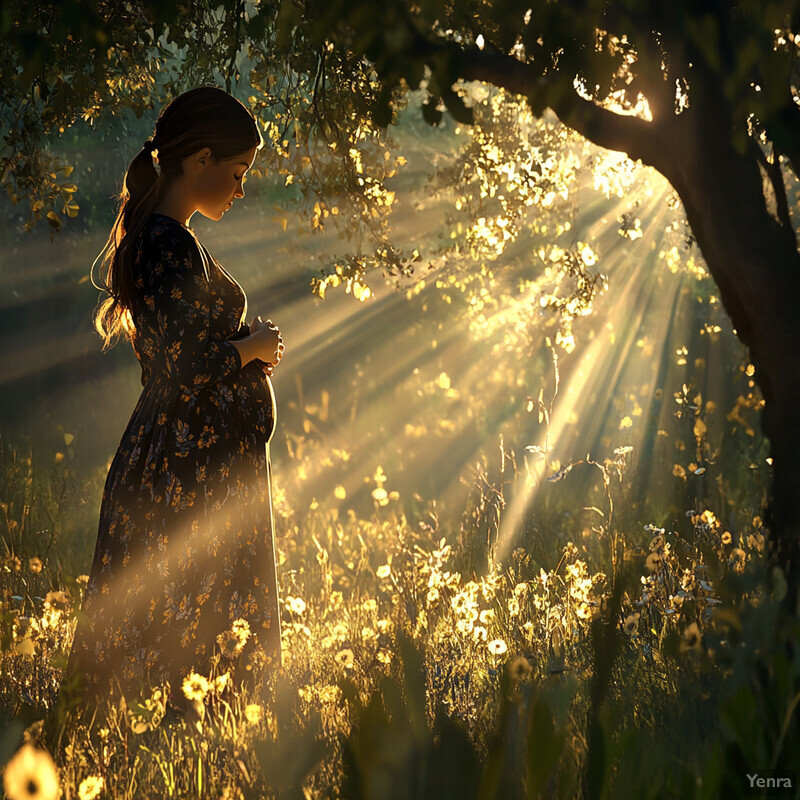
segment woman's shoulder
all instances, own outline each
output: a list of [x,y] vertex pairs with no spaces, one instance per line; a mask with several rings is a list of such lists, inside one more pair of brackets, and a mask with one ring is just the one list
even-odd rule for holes
[[199,245],[192,231],[175,219],[162,214],[153,213],[146,222],[141,232],[141,244],[151,258],[161,259],[173,257],[180,260],[196,255],[199,250]]

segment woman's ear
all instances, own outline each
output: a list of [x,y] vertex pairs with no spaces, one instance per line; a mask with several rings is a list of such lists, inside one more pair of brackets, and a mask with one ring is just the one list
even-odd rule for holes
[[190,157],[191,163],[195,170],[198,172],[202,171],[211,161],[212,154],[210,148],[204,147],[195,153]]

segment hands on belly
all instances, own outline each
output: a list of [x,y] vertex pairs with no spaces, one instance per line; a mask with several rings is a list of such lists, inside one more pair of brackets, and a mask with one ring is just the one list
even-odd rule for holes
[[263,361],[259,360],[259,366],[267,376],[273,376],[274,368],[280,363],[285,351],[285,346],[278,326],[268,319],[265,322],[259,314],[251,322],[249,328],[251,335],[259,331],[267,331],[268,333],[275,342],[274,355],[270,361]]

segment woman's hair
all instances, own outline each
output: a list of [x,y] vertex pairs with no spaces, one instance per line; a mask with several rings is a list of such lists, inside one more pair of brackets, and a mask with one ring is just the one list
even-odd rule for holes
[[209,147],[215,161],[227,160],[264,144],[253,115],[240,101],[216,87],[201,87],[183,93],[163,108],[157,120],[152,140],[148,140],[129,165],[125,175],[117,217],[104,248],[94,262],[100,261],[101,285],[92,284],[109,296],[100,299],[94,313],[95,328],[103,338],[103,350],[114,344],[120,335],[131,338],[133,331],[133,311],[136,298],[133,270],[133,244],[160,200],[167,185],[182,173],[182,160],[205,147]]

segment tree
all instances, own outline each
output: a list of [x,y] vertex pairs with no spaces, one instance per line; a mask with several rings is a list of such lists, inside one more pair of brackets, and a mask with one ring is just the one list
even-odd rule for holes
[[795,321],[800,295],[800,258],[788,180],[800,174],[800,10],[792,0],[710,0],[644,4],[630,0],[384,0],[378,15],[371,0],[303,0],[255,3],[227,0],[220,5],[70,0],[6,5],[2,19],[0,111],[4,122],[3,184],[13,199],[28,198],[32,223],[43,214],[57,228],[61,213],[75,214],[74,186],[54,176],[69,169],[49,155],[48,140],[82,118],[95,124],[127,107],[140,113],[179,90],[205,80],[234,84],[249,79],[251,105],[262,120],[271,146],[264,151],[267,164],[296,183],[312,229],[336,220],[355,247],[316,288],[343,281],[362,298],[368,295],[363,275],[371,266],[407,273],[414,257],[392,246],[387,230],[392,199],[383,182],[397,168],[382,135],[409,89],[423,85],[429,96],[424,115],[434,125],[445,108],[463,124],[474,120],[464,82],[482,81],[523,97],[536,115],[551,107],[562,122],[598,145],[626,153],[663,173],[681,198],[688,221],[741,341],[748,347],[765,403],[762,426],[771,443],[774,473],[771,519],[777,556],[790,581],[793,608],[800,588],[800,433],[800,372],[792,362],[800,347],[800,330]]
[[800,444],[800,372],[792,363],[800,344],[796,315],[800,296],[800,257],[795,225],[784,172],[800,175],[800,10],[794,2],[716,1],[639,4],[632,0],[573,2],[397,2],[384,4],[380,25],[375,23],[368,1],[325,4],[325,13],[308,3],[312,39],[332,28],[373,63],[382,80],[383,98],[403,80],[414,86],[428,74],[429,114],[433,120],[442,101],[456,118],[469,123],[471,115],[458,89],[457,81],[481,80],[525,97],[535,114],[549,106],[563,122],[593,142],[653,166],[667,178],[680,197],[693,232],[741,341],[748,347],[764,399],[763,428],[770,441],[774,472],[771,518],[778,557],[795,591],[800,589],[800,465],[797,455]]

